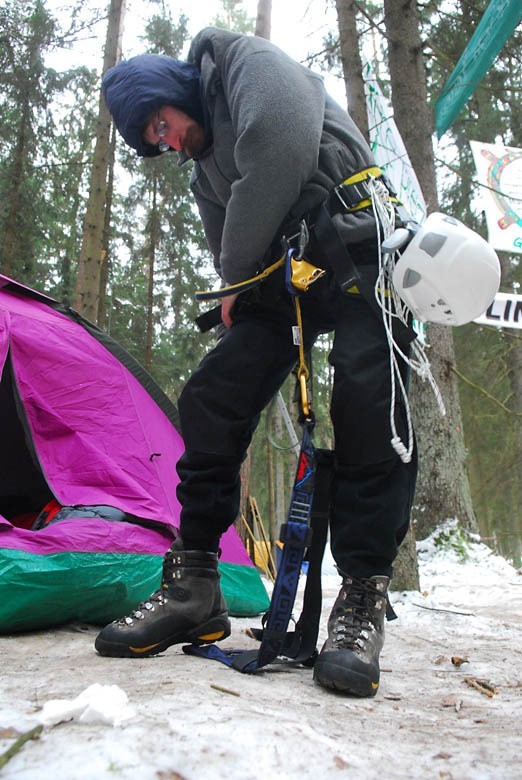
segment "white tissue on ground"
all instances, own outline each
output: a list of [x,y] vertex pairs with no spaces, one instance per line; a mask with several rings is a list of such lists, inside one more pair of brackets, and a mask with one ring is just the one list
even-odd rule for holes
[[96,683],[87,688],[74,699],[57,699],[46,701],[38,718],[44,726],[53,726],[61,722],[74,720],[84,723],[101,723],[114,726],[118,726],[133,718],[136,713],[133,707],[129,706],[127,694],[116,685],[104,685]]

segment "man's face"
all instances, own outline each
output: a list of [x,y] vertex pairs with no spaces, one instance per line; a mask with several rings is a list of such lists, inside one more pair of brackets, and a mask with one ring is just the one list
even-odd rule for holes
[[[165,151],[167,146],[179,151],[184,151],[187,156],[192,158],[203,150],[205,141],[203,128],[197,122],[182,111],[171,106],[162,106],[153,116],[146,127],[143,136],[145,141],[151,145],[160,147],[160,151]],[[160,144],[166,145],[163,149]]]

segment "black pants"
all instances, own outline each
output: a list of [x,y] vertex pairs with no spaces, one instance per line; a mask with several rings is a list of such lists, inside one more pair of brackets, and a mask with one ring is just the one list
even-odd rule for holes
[[[320,333],[334,331],[334,341],[329,360],[334,369],[331,409],[335,440],[335,462],[331,501],[331,543],[333,557],[341,571],[360,577],[391,573],[398,546],[407,531],[416,475],[416,461],[404,465],[390,445],[390,360],[383,325],[361,296],[343,294],[334,281],[326,275],[301,297],[305,345],[310,347]],[[232,327],[204,359],[189,380],[179,399],[181,427],[186,449],[177,466],[180,482],[177,493],[182,506],[181,533],[188,547],[216,549],[221,535],[238,515],[240,491],[239,470],[262,410],[278,391],[299,356],[291,334],[296,321],[292,297],[285,291],[282,276],[274,273],[265,284],[239,297]],[[397,408],[398,431],[404,410]]]

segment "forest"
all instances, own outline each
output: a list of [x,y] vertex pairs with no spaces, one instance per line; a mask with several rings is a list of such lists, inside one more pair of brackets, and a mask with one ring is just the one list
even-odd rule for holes
[[[174,403],[194,367],[213,343],[215,333],[200,333],[194,322],[203,309],[194,292],[216,287],[218,282],[188,185],[189,166],[178,166],[174,155],[139,160],[115,133],[100,92],[102,72],[120,59],[145,51],[183,59],[193,34],[190,5],[148,0],[139,4],[122,0],[72,1],[67,5],[49,0],[0,0],[0,273],[63,301],[110,333],[148,370]],[[363,88],[363,64],[369,57],[380,90],[388,100],[430,211],[440,210],[458,218],[488,238],[470,140],[522,148],[522,28],[518,26],[447,132],[436,139],[434,115],[436,101],[485,11],[489,0],[383,0],[313,0],[315,35],[301,41],[302,63],[345,86],[349,109],[363,131],[369,133]],[[427,353],[449,413],[441,419],[430,389],[413,380],[410,393],[422,468],[413,515],[413,532],[420,539],[452,517],[517,566],[522,564],[522,331],[473,323],[457,328],[427,327]],[[292,377],[263,415],[244,467],[245,514],[255,509],[272,539],[283,519],[295,468],[295,440],[283,410],[295,420],[295,389]],[[202,22],[270,38],[271,3],[224,0]],[[330,383],[329,337],[325,335],[313,358],[313,399],[318,447],[333,447],[328,417]],[[500,252],[503,292],[518,292],[522,278],[520,255]],[[93,56],[83,57],[87,41]]]

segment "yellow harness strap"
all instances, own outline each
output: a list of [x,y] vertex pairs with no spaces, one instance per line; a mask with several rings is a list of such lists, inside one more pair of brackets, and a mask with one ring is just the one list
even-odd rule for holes
[[244,292],[262,281],[268,276],[282,266],[285,262],[286,254],[283,254],[283,256],[258,274],[251,278],[238,283],[226,286],[217,290],[203,291],[199,291],[195,293],[196,300],[207,300],[223,298],[233,294]]
[[347,185],[355,184],[359,182],[367,180],[371,176],[374,178],[379,178],[383,173],[382,169],[377,166],[373,166],[362,170],[354,174],[342,182],[342,184]]
[[[366,181],[371,177],[376,179],[382,177],[383,173],[382,169],[377,166],[371,166],[356,173],[346,179],[334,188],[335,193],[343,205],[345,205],[346,212],[353,212],[372,206],[371,198],[362,198],[359,202],[352,205],[346,204],[342,195],[342,187],[354,185]],[[400,204],[400,201],[395,197],[390,195],[391,202]]]

